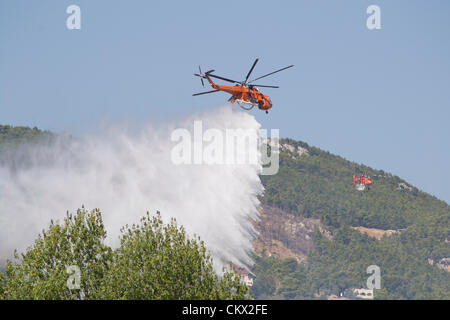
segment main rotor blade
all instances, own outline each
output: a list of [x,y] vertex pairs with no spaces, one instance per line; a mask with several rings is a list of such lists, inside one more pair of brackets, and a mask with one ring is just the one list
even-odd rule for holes
[[[202,76],[201,79],[202,87],[204,87],[204,83],[203,78]],[[200,64],[199,67],[199,74],[201,75],[202,74]]]
[[230,82],[234,83],[238,83],[238,81],[233,80],[229,79],[219,76],[211,74],[208,74],[210,78],[211,77],[219,79]]
[[294,66],[295,65],[291,65],[286,67],[285,67],[275,71],[262,76],[252,80],[253,81],[248,82],[251,83],[255,81],[263,78],[278,72],[285,70]]
[[245,79],[245,81],[246,83],[248,79],[253,70],[259,59],[260,58],[256,58],[256,59],[253,64],[247,75]]
[[193,96],[196,96],[206,94],[212,93],[220,91],[221,90],[212,90],[210,91],[204,92],[193,94]]
[[275,86],[265,85],[264,85],[253,84],[249,86],[255,87],[259,87],[274,88],[279,88],[279,86]]

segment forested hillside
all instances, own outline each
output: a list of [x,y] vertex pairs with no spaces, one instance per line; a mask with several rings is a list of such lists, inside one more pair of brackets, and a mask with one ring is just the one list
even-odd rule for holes
[[38,138],[47,137],[53,135],[49,132],[40,130],[36,127],[32,128],[21,126],[15,126],[17,127],[6,125],[0,125],[0,147],[15,145],[22,143],[37,141]]
[[[336,227],[342,224],[387,229],[403,229],[415,223],[420,223],[427,219],[440,217],[448,213],[450,207],[444,202],[417,189],[398,177],[380,170],[375,170],[366,166],[356,164],[301,142],[285,139],[280,142],[286,146],[291,146],[294,152],[284,147],[280,155],[280,169],[278,174],[273,176],[262,176],[262,180],[266,189],[264,200],[269,204],[277,206],[295,214],[320,217],[328,225]],[[375,180],[369,192],[356,192],[352,184],[352,176],[356,169],[366,172]],[[299,147],[308,151],[300,156],[296,151]]]
[[[280,172],[273,176],[261,176],[266,191],[261,200],[263,204],[262,218],[257,227],[260,231],[259,248],[252,271],[255,277],[252,293],[255,298],[310,299],[323,299],[332,294],[351,297],[352,288],[365,288],[368,275],[365,270],[371,265],[379,265],[381,272],[381,289],[375,291],[375,298],[398,299],[450,299],[450,274],[448,264],[450,253],[450,206],[437,198],[423,192],[395,175],[354,163],[299,141],[281,139]],[[51,133],[25,127],[0,126],[0,162],[5,146],[17,146],[24,142],[32,142],[45,137],[52,137]],[[368,191],[358,192],[353,185],[352,176],[356,168],[369,174],[374,180],[373,186]],[[388,234],[378,239],[357,231],[358,227],[375,228],[382,235],[384,230],[390,230]],[[274,242],[284,248],[283,255],[271,247]]]
[[[309,251],[306,264],[297,266],[295,260],[282,261],[274,257],[259,257],[254,268],[256,278],[253,293],[258,297],[304,298],[323,297],[330,294],[338,295],[352,288],[365,288],[368,275],[365,269],[370,265],[377,265],[381,269],[382,289],[375,291],[375,297],[399,299],[450,299],[450,274],[445,268],[446,258],[450,257],[450,207],[444,202],[411,186],[397,176],[354,163],[298,141],[281,139],[280,168],[278,175],[261,177],[266,189],[263,202],[268,205],[282,208],[286,215],[318,218],[332,234],[331,240],[318,231],[313,236],[314,249]],[[366,172],[375,179],[369,191],[357,192],[352,183],[352,176],[356,168]],[[350,227],[361,227],[398,230],[398,232],[377,240]]]

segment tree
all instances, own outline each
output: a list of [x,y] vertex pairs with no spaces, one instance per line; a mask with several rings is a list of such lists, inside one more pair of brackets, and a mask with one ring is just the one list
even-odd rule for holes
[[[168,224],[164,224],[159,213],[152,217],[148,214],[141,220],[141,224],[123,228],[120,247],[114,250],[104,244],[106,234],[100,211],[96,209],[90,212],[82,208],[74,215],[68,213],[62,225],[52,222],[48,230],[42,232],[33,245],[20,255],[15,252],[15,263],[8,260],[5,275],[0,273],[0,299],[162,299],[242,299],[247,297],[248,289],[233,271],[225,271],[220,278],[213,268],[212,260],[203,242],[198,237],[192,239],[188,237],[183,227],[178,227],[174,219]],[[79,282],[75,279],[79,274]]]
[[[90,212],[83,208],[77,210],[76,215],[67,214],[62,225],[57,224],[52,221],[48,230],[39,235],[33,246],[29,247],[25,253],[20,255],[13,253],[17,263],[7,260],[5,287],[7,299],[89,299],[98,289],[102,279],[109,267],[109,263],[112,259],[112,250],[103,243],[106,237],[106,233],[100,211],[96,209]],[[69,276],[68,269],[71,265],[80,270],[80,288],[69,289],[68,282]]]
[[183,227],[178,227],[174,218],[169,224],[164,224],[159,213],[152,217],[148,214],[141,219],[141,225],[126,226],[122,229],[121,246],[115,251],[113,265],[103,282],[97,297],[109,299],[244,299],[247,293],[247,288],[233,271],[225,271],[220,279],[213,268],[212,259],[200,238],[189,238]]

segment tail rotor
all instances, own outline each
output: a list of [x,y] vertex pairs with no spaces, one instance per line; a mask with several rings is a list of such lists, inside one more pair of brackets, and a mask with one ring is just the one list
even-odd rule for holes
[[204,83],[203,79],[207,77],[205,76],[208,75],[208,74],[213,72],[216,70],[210,70],[205,73],[202,73],[200,65],[199,66],[199,71],[198,75],[196,72],[194,75],[200,77],[201,82],[203,87],[204,87]]

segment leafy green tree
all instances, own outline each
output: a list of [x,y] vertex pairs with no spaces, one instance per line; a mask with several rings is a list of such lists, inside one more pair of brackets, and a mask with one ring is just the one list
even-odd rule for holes
[[[141,224],[123,228],[120,247],[114,250],[104,244],[106,234],[100,211],[96,209],[90,212],[82,208],[74,215],[68,213],[61,225],[52,221],[48,230],[43,231],[32,246],[20,255],[15,251],[15,262],[8,260],[5,274],[0,273],[0,299],[227,299],[243,299],[248,297],[248,289],[233,271],[226,271],[219,277],[213,267],[212,260],[201,238],[189,238],[183,227],[178,227],[174,219],[168,224],[164,224],[159,213],[152,217],[148,214],[141,220]],[[73,280],[78,274],[69,272],[72,265],[79,270],[79,282]]]
[[174,219],[168,224],[164,224],[159,213],[152,217],[148,214],[141,219],[141,225],[126,226],[122,229],[121,246],[115,251],[113,265],[103,282],[97,297],[109,299],[244,299],[247,293],[247,288],[233,271],[225,271],[222,277],[218,277],[213,268],[212,259],[200,238],[189,239],[183,227],[178,227]]
[[[101,217],[101,212],[97,209],[90,212],[82,208],[74,215],[67,213],[64,223],[60,225],[52,221],[48,230],[42,232],[38,237],[33,246],[29,247],[24,254],[19,255],[16,251],[14,255],[16,262],[8,261],[6,269],[5,290],[7,299],[89,299],[98,289],[112,259],[112,250],[103,243],[106,237],[106,232]],[[70,277],[67,270],[70,265],[80,269],[80,288],[78,289],[67,284]]]

